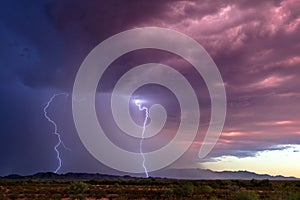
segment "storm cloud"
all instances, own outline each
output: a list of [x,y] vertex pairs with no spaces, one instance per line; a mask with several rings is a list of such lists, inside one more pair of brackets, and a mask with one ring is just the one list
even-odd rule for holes
[[[87,54],[97,45],[110,36],[132,28],[153,26],[173,29],[188,35],[200,43],[208,52],[218,67],[224,81],[228,100],[227,117],[223,132],[218,143],[207,159],[211,159],[226,155],[231,155],[239,157],[254,156],[259,151],[276,149],[281,145],[300,144],[300,78],[300,2],[295,0],[275,1],[166,1],[131,0],[127,1],[115,0],[111,1],[51,0],[43,1],[33,0],[29,2],[14,0],[16,1],[3,1],[0,10],[0,118],[1,122],[0,145],[0,175],[15,173],[28,174],[40,171],[52,171],[57,164],[53,145],[57,142],[51,126],[43,117],[43,107],[51,96],[56,92],[63,92],[71,94],[76,73]],[[195,159],[210,117],[210,103],[204,83],[200,76],[195,76],[188,63],[174,55],[152,50],[145,50],[145,52],[134,52],[117,60],[112,67],[115,71],[107,72],[108,77],[103,79],[106,84],[103,93],[109,93],[113,82],[117,80],[127,68],[118,71],[118,65],[131,66],[154,61],[170,65],[179,70],[192,80],[197,80],[201,83],[195,85],[203,114],[199,136],[183,159],[192,163]],[[84,148],[77,135],[71,113],[71,96],[57,98],[50,108],[51,116],[57,120],[64,144],[72,150],[60,149],[64,160],[61,172],[78,171],[118,173],[97,162]],[[170,111],[175,120],[169,122],[167,128],[171,133],[177,126],[177,110]],[[151,90],[144,93],[151,96]]]

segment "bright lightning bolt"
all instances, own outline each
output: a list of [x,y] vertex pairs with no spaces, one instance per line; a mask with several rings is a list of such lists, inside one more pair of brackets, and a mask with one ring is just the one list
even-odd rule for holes
[[149,177],[147,169],[145,165],[145,156],[142,149],[142,146],[144,138],[145,128],[146,130],[146,125],[149,115],[148,108],[144,106],[141,106],[140,102],[139,100],[135,100],[135,103],[138,107],[140,111],[145,111],[145,118],[143,123],[143,127],[142,134],[140,142],[140,152],[142,156],[143,160],[142,164],[145,172],[146,178],[148,178]]
[[48,121],[49,122],[54,126],[54,130],[53,134],[57,136],[58,141],[54,147],[58,161],[58,166],[54,171],[56,174],[59,171],[62,165],[62,161],[60,155],[60,153],[58,149],[61,144],[65,149],[71,150],[70,149],[66,147],[61,139],[61,136],[59,132],[58,131],[57,124],[48,116],[47,111],[48,108],[53,101],[57,96],[63,95],[68,96],[68,94],[66,93],[57,93],[59,94],[54,94],[49,100],[45,106],[43,110],[44,112],[44,116]]

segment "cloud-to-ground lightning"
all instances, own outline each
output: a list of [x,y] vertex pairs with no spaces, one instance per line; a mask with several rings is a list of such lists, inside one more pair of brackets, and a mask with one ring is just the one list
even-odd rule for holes
[[61,136],[59,132],[58,131],[57,125],[55,121],[50,118],[47,112],[47,108],[48,109],[50,105],[57,96],[59,96],[63,95],[68,96],[68,94],[66,93],[57,93],[59,94],[54,94],[49,100],[45,106],[43,110],[44,112],[44,116],[48,121],[49,122],[53,125],[54,129],[54,130],[53,134],[57,136],[58,141],[54,147],[54,151],[55,150],[58,162],[58,166],[54,171],[56,174],[59,171],[62,165],[62,160],[60,156],[60,153],[58,149],[61,144],[64,148],[69,150],[70,149],[66,147],[61,139]]
[[144,153],[143,152],[142,147],[144,138],[145,128],[146,130],[146,125],[149,115],[148,108],[144,106],[141,106],[141,104],[139,100],[135,100],[135,103],[138,107],[140,111],[145,111],[145,116],[143,124],[143,128],[141,138],[139,148],[140,146],[140,153],[142,156],[143,160],[142,165],[144,169],[146,177],[148,178],[149,177],[147,168],[146,167],[145,162],[146,162]]

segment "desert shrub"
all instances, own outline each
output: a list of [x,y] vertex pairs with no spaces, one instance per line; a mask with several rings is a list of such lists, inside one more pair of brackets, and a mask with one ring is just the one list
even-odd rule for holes
[[174,187],[176,188],[173,188],[173,194],[177,195],[175,196],[185,197],[192,196],[194,192],[194,185],[191,183],[187,182],[187,183],[180,184]]
[[80,181],[75,181],[73,182],[72,182],[69,188],[69,191],[72,195],[72,199],[77,199],[82,200],[86,197],[85,192],[87,191],[88,187],[89,186],[85,183]]
[[236,195],[235,199],[238,200],[258,200],[259,198],[257,194],[255,192],[251,191],[239,191],[241,192],[237,192]]
[[236,192],[240,191],[240,187],[236,185],[232,185],[228,186],[228,189],[233,192]]
[[287,200],[300,200],[300,193],[296,191],[296,190],[295,186],[290,183],[284,183],[284,184],[279,186],[276,191],[277,191],[277,198]]
[[233,186],[234,185],[235,185],[239,187],[244,187],[248,186],[248,185],[247,181],[241,180],[233,180],[231,181]]
[[300,193],[299,192],[291,191],[287,193],[285,193],[282,197],[282,199],[287,200],[300,200]]
[[268,187],[272,185],[269,180],[270,179],[264,179],[266,180],[262,180],[259,182],[259,186],[262,187]]
[[230,180],[218,180],[219,184],[218,187],[221,187],[228,186],[232,183],[231,182]]
[[168,189],[164,191],[162,195],[162,196],[164,199],[168,199],[172,197],[173,195],[173,190],[169,189]]
[[298,200],[300,200],[300,192],[297,192],[295,195],[295,199]]
[[291,199],[294,200],[300,200],[300,192],[294,192],[293,194],[292,192]]
[[251,179],[250,181],[250,185],[254,187],[257,187],[259,185],[257,180],[255,179]]
[[213,192],[213,188],[208,185],[202,185],[204,186],[200,186],[199,191],[203,193],[209,193]]
[[272,186],[271,181],[270,183],[269,179],[260,180],[260,181],[253,179],[250,181],[250,186],[255,187],[268,187]]

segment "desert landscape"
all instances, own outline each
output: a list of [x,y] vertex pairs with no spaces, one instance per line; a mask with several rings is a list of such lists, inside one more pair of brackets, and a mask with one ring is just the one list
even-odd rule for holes
[[55,179],[47,174],[40,174],[30,179],[19,176],[12,176],[4,178],[0,180],[0,199],[6,200],[13,199],[62,199],[67,200],[71,199],[108,200],[142,199],[146,200],[155,199],[195,199],[214,200],[218,199],[231,200],[254,200],[258,199],[287,200],[300,200],[300,180],[271,180],[267,179],[259,180],[254,179],[250,180],[182,180],[172,179],[150,178],[146,179],[142,178],[136,178],[128,176],[119,177],[115,176],[107,176],[101,179],[83,179],[79,176],[74,176],[72,181],[69,176],[62,176],[61,179]]

